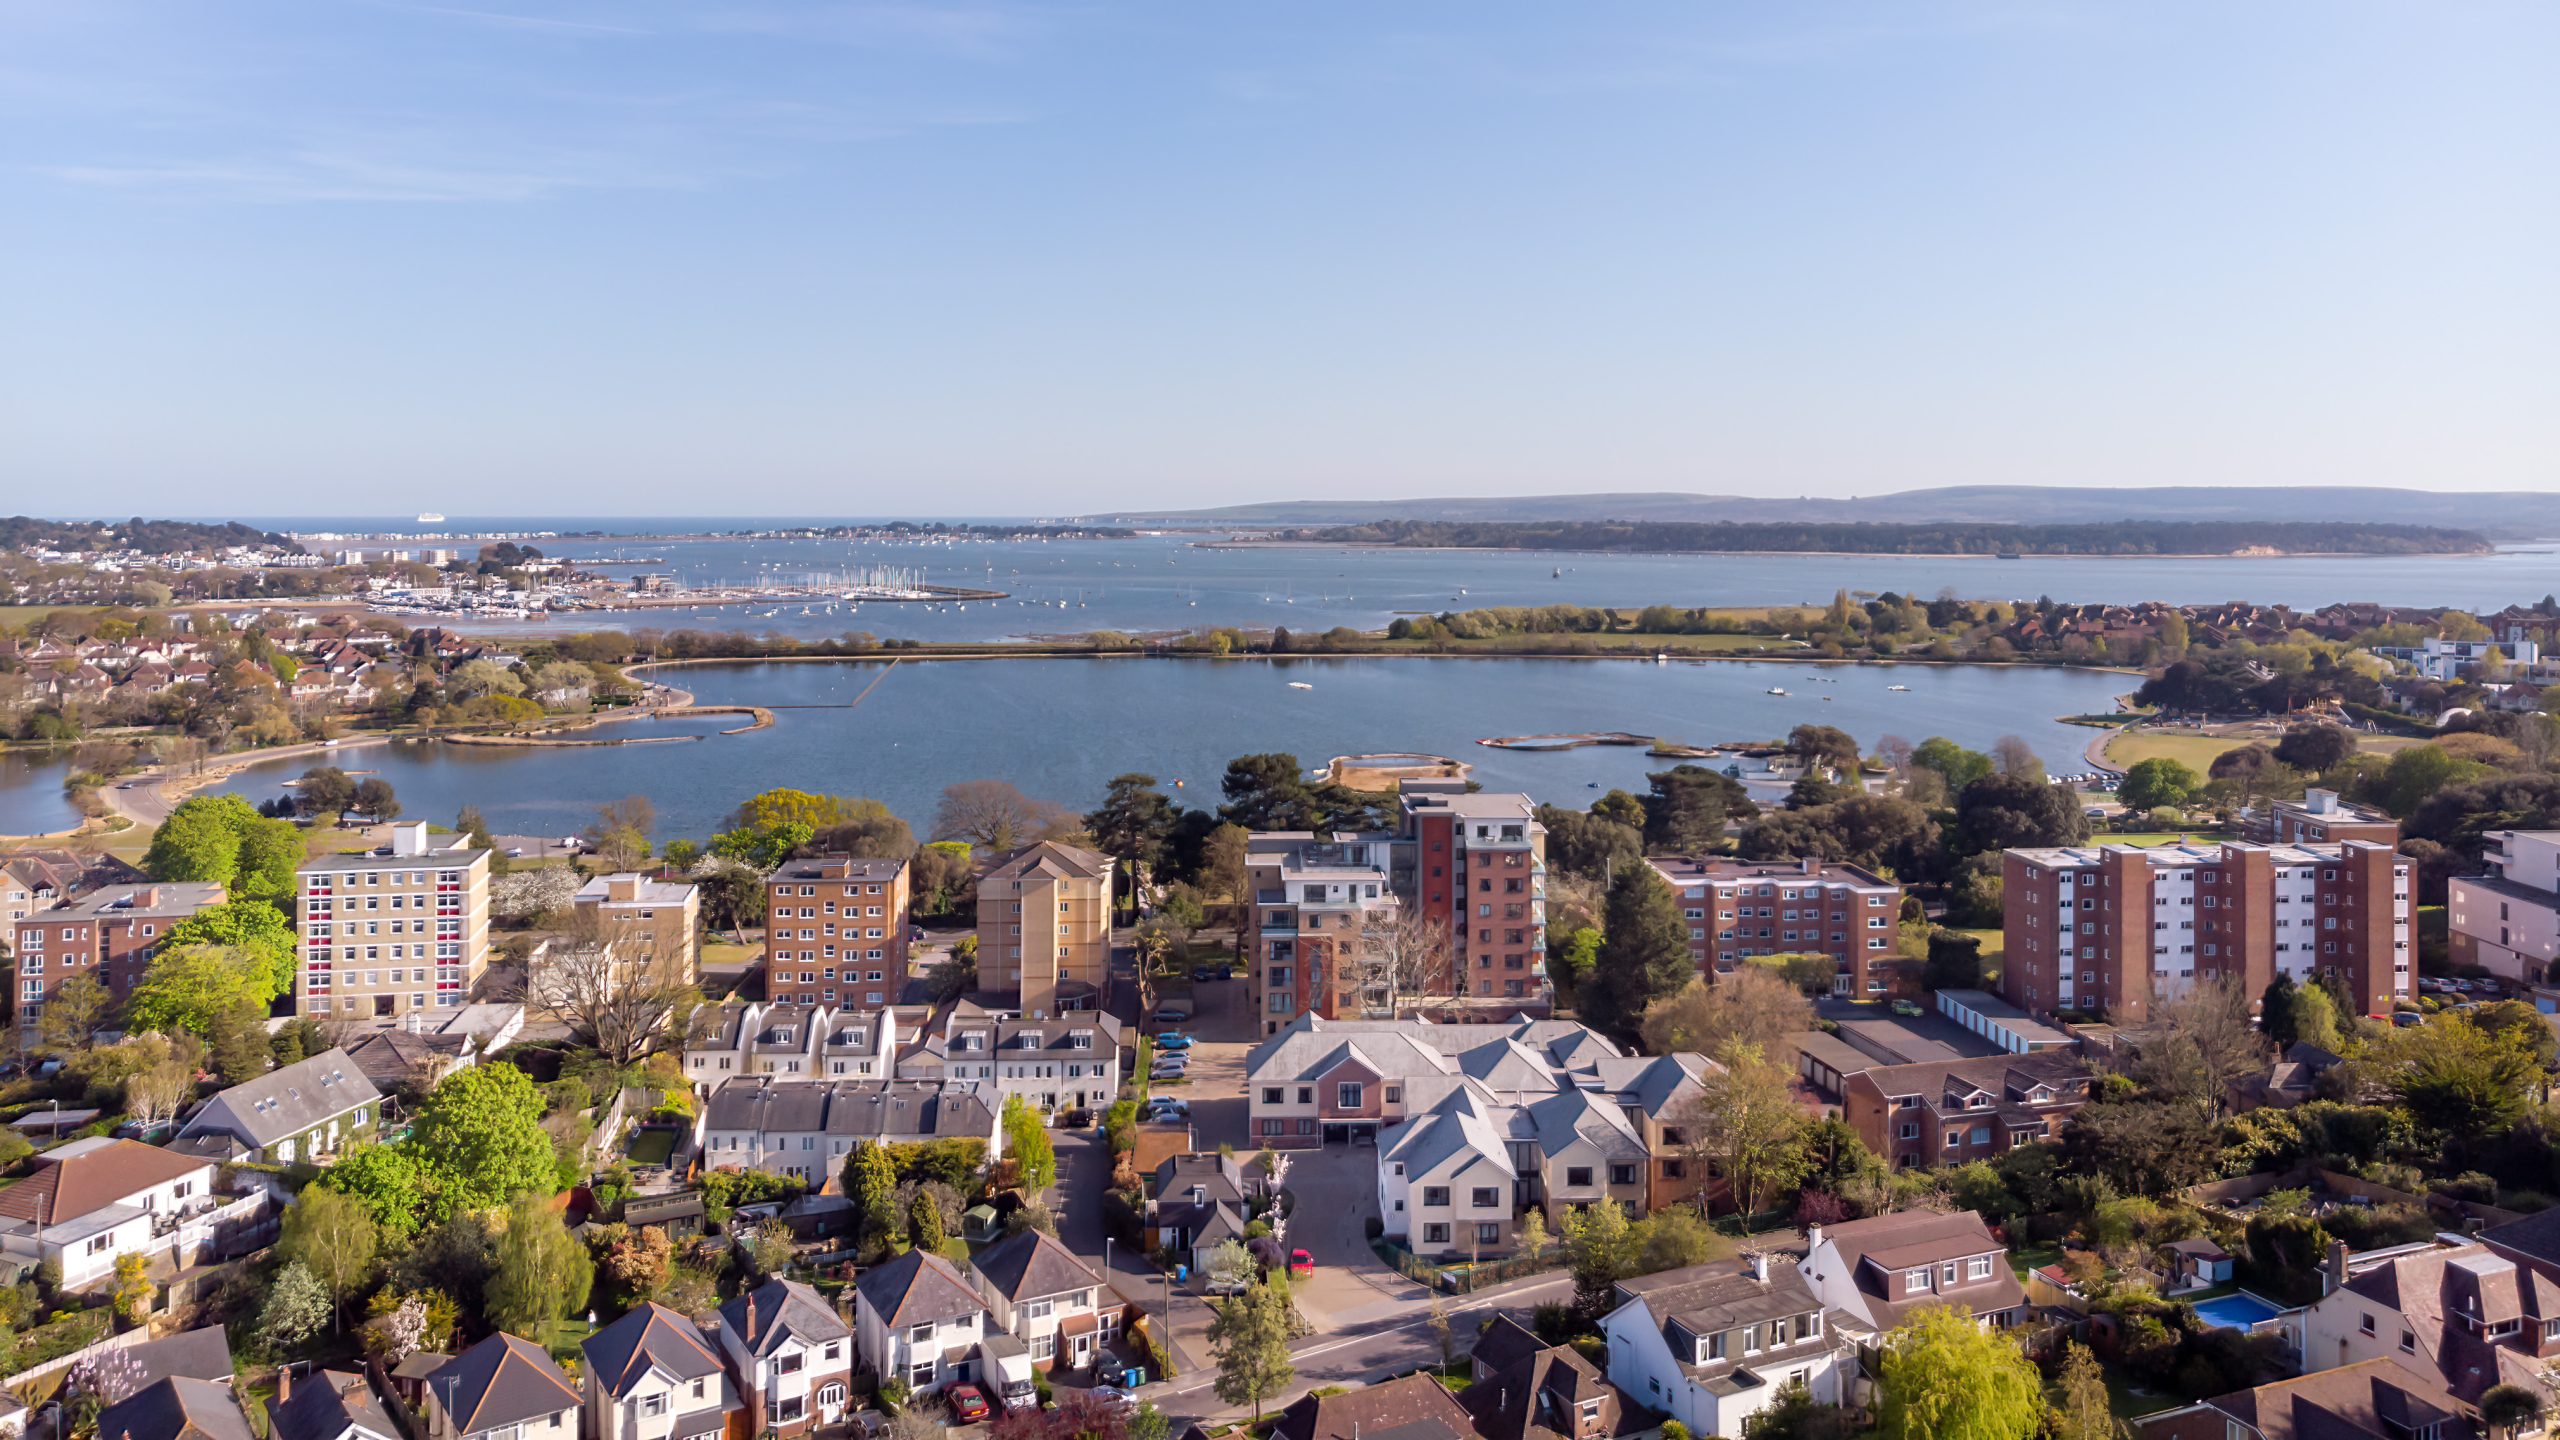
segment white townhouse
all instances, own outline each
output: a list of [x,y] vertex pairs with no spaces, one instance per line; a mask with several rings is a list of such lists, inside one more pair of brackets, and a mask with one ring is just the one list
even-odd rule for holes
[[748,1434],[788,1437],[839,1424],[848,1412],[854,1345],[852,1330],[812,1287],[799,1282],[774,1278],[719,1307],[719,1338],[723,1349],[748,1398]]
[[896,1082],[782,1081],[760,1078],[731,1081],[715,1091],[701,1109],[696,1128],[706,1167],[762,1170],[795,1175],[818,1186],[840,1174],[846,1157],[859,1144],[967,1140],[983,1143],[988,1161],[1001,1157],[1001,1134],[997,1116],[985,1097],[975,1090]]
[[965,1001],[955,1006],[938,1034],[928,1034],[899,1054],[896,1073],[901,1081],[926,1081],[990,1090],[999,1097],[1019,1095],[1046,1116],[1065,1109],[1106,1107],[1116,1098],[1121,1080],[1122,1023],[1104,1011],[1074,1011],[1043,1019],[1027,1019],[1007,1013],[987,1011]]
[[886,1080],[895,1077],[897,1047],[920,1017],[889,1009],[850,1009],[822,1005],[747,1003],[702,1008],[691,1020],[682,1058],[687,1079],[708,1091],[740,1076],[770,1076],[792,1079]]
[[724,1364],[692,1321],[663,1305],[648,1301],[582,1342],[587,1440],[715,1440],[724,1433],[729,1416],[745,1407]]
[[903,1378],[916,1394],[938,1392],[945,1384],[974,1379],[978,1356],[991,1328],[989,1311],[975,1289],[941,1255],[913,1250],[862,1274],[856,1282],[856,1324],[862,1361],[878,1376]]

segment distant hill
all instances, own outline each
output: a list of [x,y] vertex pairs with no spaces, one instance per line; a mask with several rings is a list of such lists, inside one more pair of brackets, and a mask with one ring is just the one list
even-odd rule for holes
[[1379,501],[1282,501],[1183,511],[1125,512],[1099,517],[1117,523],[1312,526],[1415,520],[1470,522],[1578,521],[1819,522],[2086,524],[2133,519],[2164,521],[2290,521],[2309,517],[2348,523],[2456,526],[2511,540],[2560,536],[2560,495],[2531,492],[2444,492],[2372,487],[2165,487],[2114,489],[2020,486],[1961,486],[1908,491],[1853,499],[1765,497],[1649,492],[1503,497],[1445,497]]
[[126,549],[156,555],[203,553],[236,546],[272,546],[292,553],[301,550],[288,537],[236,522],[213,523],[135,518],[120,523],[87,521],[55,521],[19,515],[0,518],[0,550],[13,551],[41,548],[83,551]]
[[2091,524],[1756,522],[1508,522],[1384,521],[1358,526],[1309,527],[1277,531],[1281,537],[1329,543],[1387,544],[1397,546],[1648,552],[2115,555],[2224,555],[2250,553],[2361,555],[2487,552],[2490,543],[2477,532],[2410,526],[2327,521],[2121,519]]

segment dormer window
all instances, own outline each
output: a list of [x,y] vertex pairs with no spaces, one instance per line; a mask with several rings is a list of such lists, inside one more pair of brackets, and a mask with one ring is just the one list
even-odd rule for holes
[[1913,1294],[1925,1292],[1928,1288],[1929,1270],[1925,1267],[1907,1270],[1904,1275],[1905,1294]]

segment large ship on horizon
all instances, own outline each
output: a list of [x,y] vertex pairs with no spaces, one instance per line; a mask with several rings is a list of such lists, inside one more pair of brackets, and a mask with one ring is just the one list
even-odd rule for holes
[[427,524],[443,523],[447,519],[443,514],[431,512],[417,514],[416,523]]

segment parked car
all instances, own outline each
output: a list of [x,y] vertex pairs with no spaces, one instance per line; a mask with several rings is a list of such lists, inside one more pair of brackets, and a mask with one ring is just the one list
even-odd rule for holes
[[2418,1011],[2396,1011],[2393,1016],[2393,1024],[2399,1028],[2412,1028],[2424,1023],[2424,1016]]
[[1188,1121],[1190,1117],[1190,1106],[1187,1100],[1169,1096],[1160,1096],[1151,1101],[1146,1118],[1153,1121]]
[[1153,1036],[1153,1045],[1159,1051],[1182,1051],[1190,1049],[1195,1042],[1193,1037],[1182,1031],[1166,1031]]
[[991,1408],[983,1391],[974,1382],[960,1382],[945,1387],[944,1395],[954,1418],[962,1423],[976,1423],[987,1418]]
[[1312,1275],[1315,1266],[1310,1252],[1304,1249],[1293,1249],[1290,1255],[1288,1266],[1289,1273],[1293,1279]]
[[848,1433],[852,1440],[882,1440],[889,1432],[889,1421],[887,1416],[879,1410],[868,1408],[855,1411],[847,1418]]
[[1184,1079],[1188,1074],[1188,1066],[1178,1061],[1165,1061],[1153,1066],[1149,1073],[1151,1078],[1161,1080]]
[[1898,998],[1890,1001],[1889,1008],[1892,1014],[1903,1016],[1916,1017],[1924,1014],[1922,1007],[1915,1002],[1907,999]]
[[1231,977],[1231,971],[1227,966],[1195,966],[1191,973],[1191,978],[1196,982],[1204,982],[1225,980]]
[[1092,1113],[1088,1108],[1076,1107],[1062,1111],[1057,1120],[1061,1127],[1071,1129],[1089,1129],[1093,1122]]
[[1154,1022],[1159,1025],[1179,1025],[1189,1022],[1192,1017],[1192,1011],[1187,1005],[1176,1002],[1169,1002],[1158,1007],[1154,1015]]

